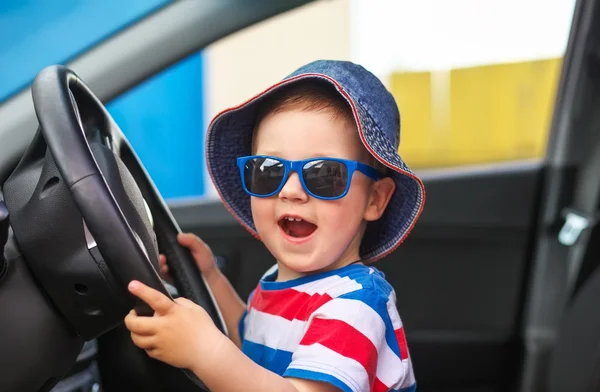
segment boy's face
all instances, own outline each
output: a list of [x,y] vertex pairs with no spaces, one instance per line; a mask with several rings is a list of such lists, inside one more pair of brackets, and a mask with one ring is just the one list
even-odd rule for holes
[[[308,273],[341,267],[359,259],[359,248],[366,220],[373,220],[379,218],[393,191],[393,180],[389,195],[380,196],[372,180],[359,172],[354,172],[347,196],[337,200],[321,200],[309,196],[303,188],[297,174],[293,171],[279,194],[268,198],[251,197],[251,205],[254,223],[263,242],[279,263],[279,280],[288,280]],[[332,113],[326,110],[315,112],[290,109],[266,116],[256,130],[253,154],[268,155],[290,160],[299,160],[316,157],[329,157],[359,160],[365,153],[354,124],[341,118],[333,118]],[[290,216],[312,223],[292,222],[295,226],[292,235],[283,219]]]

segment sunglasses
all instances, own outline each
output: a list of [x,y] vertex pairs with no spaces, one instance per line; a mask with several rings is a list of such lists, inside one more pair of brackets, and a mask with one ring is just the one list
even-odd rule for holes
[[303,188],[310,196],[324,200],[332,200],[339,199],[345,196],[349,189],[353,172],[358,171],[375,181],[381,178],[377,170],[370,166],[356,161],[333,158],[314,158],[296,161],[291,161],[276,157],[268,156],[246,156],[237,158],[237,165],[239,169],[244,190],[253,197],[270,197],[280,192],[292,171],[298,173]]

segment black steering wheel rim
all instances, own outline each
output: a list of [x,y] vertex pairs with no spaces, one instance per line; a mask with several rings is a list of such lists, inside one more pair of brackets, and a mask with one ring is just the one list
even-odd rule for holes
[[[133,230],[112,193],[94,157],[84,131],[78,104],[83,103],[80,107],[88,109],[90,114],[104,123],[101,129],[108,131],[114,153],[118,155],[126,141],[119,129],[99,101],[87,86],[71,71],[62,66],[52,66],[40,71],[33,84],[32,91],[34,106],[44,138],[63,180],[68,188],[88,228],[116,279],[127,292],[126,285],[132,280],[138,280],[163,293],[169,295],[143,247],[139,243]],[[151,311],[133,296],[129,295],[132,303],[140,313],[150,315]],[[113,263],[113,259],[126,262]]]
[[[63,66],[55,65],[46,68],[39,73],[31,87],[35,111],[39,121],[41,134],[64,183],[68,190],[97,246],[128,304],[142,314],[151,315],[153,311],[126,290],[126,286],[132,280],[138,280],[170,297],[156,269],[157,261],[151,251],[146,249],[121,208],[95,157],[85,132],[84,123],[93,123],[100,132],[113,154],[125,163],[128,171],[134,179],[154,219],[154,228],[159,248],[167,257],[174,282],[181,295],[192,300],[204,308],[221,331],[226,333],[225,324],[212,296],[189,251],[178,244],[176,236],[181,231],[157,189],[124,135],[103,105],[84,82],[72,71]],[[189,383],[179,380],[181,373],[162,367],[179,390],[193,389]],[[154,366],[149,372],[153,373],[158,369]],[[186,372],[187,378],[193,378],[190,373]],[[198,382],[194,380],[197,389]]]

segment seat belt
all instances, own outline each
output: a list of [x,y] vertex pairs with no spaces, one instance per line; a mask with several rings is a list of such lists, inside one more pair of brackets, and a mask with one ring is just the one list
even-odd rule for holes
[[564,223],[558,235],[559,242],[568,248],[566,261],[567,266],[566,298],[567,302],[575,291],[577,278],[581,269],[592,229],[597,224],[599,216],[598,211],[598,206],[600,199],[600,139],[591,150],[581,168],[576,180],[573,198],[571,206],[563,210]]

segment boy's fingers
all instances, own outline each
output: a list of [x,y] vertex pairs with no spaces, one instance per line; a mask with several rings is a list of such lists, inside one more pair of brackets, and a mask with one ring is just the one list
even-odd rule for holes
[[187,308],[193,308],[193,307],[197,306],[194,302],[188,299],[181,297],[179,297],[174,300],[176,303]]
[[156,359],[160,359],[161,355],[161,353],[160,349],[156,348],[149,348],[151,349],[146,349],[145,351],[147,354],[149,356]]
[[138,281],[131,281],[128,287],[130,292],[142,300],[148,305],[155,311],[159,313],[166,313],[174,306],[174,302],[172,301],[166,296],[156,290],[149,287]]
[[168,276],[169,268],[167,264],[166,263],[166,258],[163,254],[159,255],[159,266],[161,275],[165,278]]
[[135,310],[133,310],[125,317],[124,322],[128,330],[135,334],[147,336],[148,335],[152,335],[156,333],[155,320],[149,317],[141,317],[136,314]]
[[162,278],[170,283],[172,283],[172,279],[169,275],[169,267],[167,263],[166,257],[162,254],[160,254],[159,257],[159,271]]
[[206,244],[197,236],[193,234],[189,233],[180,233],[177,238],[180,244],[188,248],[194,256],[202,256],[202,252],[206,250]]
[[132,332],[131,334],[131,338],[134,344],[140,348],[146,350],[150,350],[155,348],[155,337],[153,336],[145,336],[137,334]]

